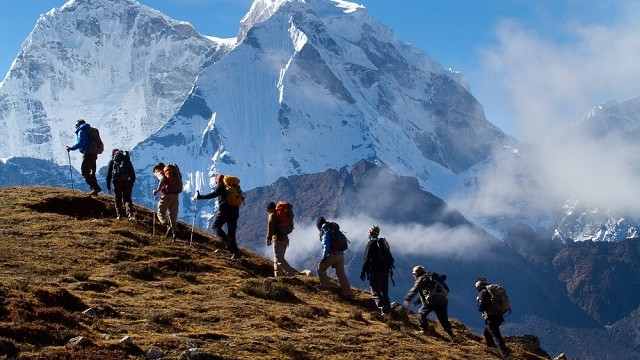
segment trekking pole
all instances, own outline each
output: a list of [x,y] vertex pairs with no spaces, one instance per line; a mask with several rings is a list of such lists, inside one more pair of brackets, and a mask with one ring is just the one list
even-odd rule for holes
[[[155,211],[152,211],[153,222],[152,233],[152,237],[155,237],[156,229],[156,215]],[[152,206],[154,205],[156,200],[156,196],[154,194],[153,197],[154,202],[153,200]]]
[[196,217],[198,212],[198,201],[197,196],[199,196],[199,192],[200,191],[196,190],[196,198],[194,198],[195,206],[194,215],[192,221],[191,233],[190,238],[189,246],[191,247],[193,238],[193,235]]
[[71,182],[72,192],[74,191],[74,187],[72,171],[70,155],[70,153],[68,150],[68,160],[69,164],[70,178]]

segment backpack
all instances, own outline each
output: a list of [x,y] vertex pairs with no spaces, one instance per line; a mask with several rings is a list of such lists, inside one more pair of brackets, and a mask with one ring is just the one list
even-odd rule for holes
[[113,178],[113,181],[130,181],[133,177],[133,166],[130,160],[129,152],[124,151],[119,151],[119,153],[113,157],[112,170],[111,174]]
[[376,242],[378,249],[378,260],[381,266],[389,270],[396,268],[394,264],[395,260],[392,255],[390,250],[390,246],[386,238],[379,238]]
[[492,303],[487,312],[491,314],[504,315],[511,312],[510,301],[505,289],[499,285],[495,284],[490,284],[485,287],[491,296]]
[[446,297],[449,294],[450,290],[448,286],[445,281],[446,279],[446,275],[441,275],[431,271],[428,275],[432,282],[433,288],[429,290],[430,295],[440,294]]
[[87,154],[101,154],[104,150],[104,145],[100,137],[99,130],[96,128],[87,125],[87,131],[89,135],[91,141],[89,147],[86,151]]
[[179,168],[177,164],[168,164],[163,168],[163,173],[166,179],[165,180],[166,191],[169,193],[179,194],[183,191],[183,187],[182,178]]
[[294,219],[293,206],[287,202],[281,201],[276,204],[275,212],[277,227],[277,232],[280,234],[289,234],[293,231],[294,227]]
[[331,249],[339,251],[346,251],[348,248],[349,241],[345,234],[340,230],[339,224],[331,222],[327,223],[330,236],[331,244]]
[[244,194],[241,189],[239,183],[240,185],[240,181],[236,176],[225,175],[223,178],[223,183],[225,187],[227,195],[225,199],[227,203],[235,207],[240,207],[244,202]]

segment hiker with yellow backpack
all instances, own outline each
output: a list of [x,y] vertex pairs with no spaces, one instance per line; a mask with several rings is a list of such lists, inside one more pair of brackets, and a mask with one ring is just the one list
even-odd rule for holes
[[[234,176],[218,174],[215,179],[216,187],[212,193],[206,195],[202,195],[197,191],[196,200],[218,198],[218,211],[214,219],[212,227],[216,235],[225,243],[227,248],[232,254],[231,259],[238,259],[242,256],[237,244],[236,235],[237,223],[239,216],[239,208],[244,202],[244,195],[240,187],[240,180]],[[227,232],[225,233],[221,226],[227,224]]]

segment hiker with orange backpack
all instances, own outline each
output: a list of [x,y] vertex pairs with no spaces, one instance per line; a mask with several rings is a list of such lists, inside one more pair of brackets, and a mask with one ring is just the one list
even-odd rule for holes
[[[239,216],[239,208],[244,202],[244,195],[239,185],[239,179],[233,176],[218,174],[215,178],[216,187],[210,194],[202,195],[197,191],[196,200],[218,198],[218,210],[213,222],[212,227],[216,235],[225,243],[227,248],[232,254],[231,259],[238,259],[242,256],[237,244],[236,235],[237,223]],[[227,233],[221,228],[226,224],[227,226]]]
[[289,264],[285,258],[285,254],[286,250],[289,245],[289,240],[288,235],[293,231],[293,206],[286,202],[281,201],[277,204],[271,201],[267,206],[268,220],[266,240],[266,245],[269,246],[273,245],[274,257],[274,277],[297,275],[298,271]]
[[92,127],[82,119],[78,119],[75,124],[77,139],[77,143],[71,146],[66,146],[67,152],[78,150],[83,154],[83,158],[81,166],[81,174],[91,189],[90,196],[98,195],[102,190],[98,183],[96,176],[97,160],[98,155],[104,150],[104,145],[100,139],[98,130]]
[[152,191],[155,197],[157,193],[161,194],[157,209],[157,217],[161,224],[167,226],[165,237],[171,237],[175,241],[177,234],[178,215],[179,203],[179,194],[182,190],[182,181],[179,169],[175,164],[166,165],[161,162],[155,165],[153,169],[154,175],[158,181],[158,187]]

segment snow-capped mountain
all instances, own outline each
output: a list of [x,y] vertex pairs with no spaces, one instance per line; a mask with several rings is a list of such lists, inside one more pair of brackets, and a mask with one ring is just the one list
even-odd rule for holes
[[31,158],[27,158],[13,157],[15,158],[3,159],[0,162],[0,186],[46,186],[63,187],[75,189],[84,189],[85,183],[80,173],[72,167],[55,164],[49,161]]
[[363,7],[340,1],[265,1],[257,0],[243,20],[236,47],[200,74],[189,96],[175,116],[159,131],[134,149],[134,158],[139,163],[149,164],[159,160],[180,162],[183,172],[231,173],[240,177],[247,188],[269,184],[282,176],[315,172],[348,166],[362,159],[386,165],[399,174],[415,176],[424,187],[441,196],[451,189],[451,184],[459,182],[458,174],[490,156],[491,147],[509,141],[504,133],[485,119],[482,107],[461,82],[458,74],[450,73],[420,50],[397,40],[390,29],[376,22]]
[[[60,7],[42,15],[26,40],[0,87],[0,157],[23,156],[51,160],[60,164],[67,163],[65,145],[75,144],[74,121],[80,117],[99,129],[107,148],[116,147],[130,149],[159,129],[179,108],[200,70],[225,53],[231,42],[206,38],[195,31],[190,24],[170,19],[159,12],[132,0],[72,0]],[[102,155],[98,164],[105,165],[108,159]]]

